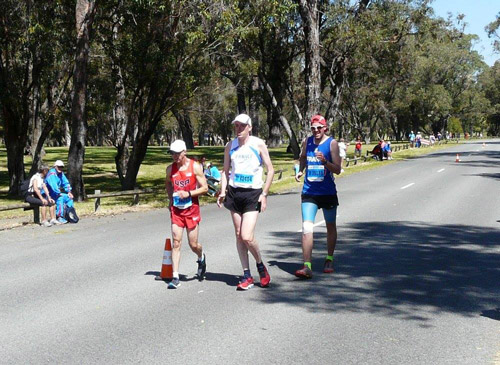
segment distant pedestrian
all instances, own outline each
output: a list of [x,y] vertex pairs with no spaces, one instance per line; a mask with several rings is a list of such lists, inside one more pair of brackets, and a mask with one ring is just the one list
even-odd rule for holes
[[347,148],[349,144],[349,143],[346,144],[344,140],[344,138],[340,138],[340,141],[338,142],[339,150],[339,154],[341,158],[341,172],[344,172],[343,165],[343,163],[346,158],[347,152]]
[[172,155],[173,163],[167,167],[165,185],[169,200],[169,204],[171,219],[171,228],[173,240],[172,255],[173,278],[169,285],[169,289],[176,289],[181,285],[179,276],[180,252],[182,240],[182,235],[185,227],[187,234],[188,242],[191,249],[197,256],[197,262],[198,266],[197,273],[198,280],[203,280],[206,269],[206,258],[202,246],[198,240],[201,218],[199,202],[199,197],[208,191],[207,183],[201,164],[186,156],[186,145],[184,141],[180,140],[175,140],[170,147],[170,152]]
[[362,153],[362,144],[361,139],[358,135],[358,139],[357,137],[355,145],[355,149],[354,153],[356,157],[361,157]]
[[411,131],[410,135],[409,133],[409,138],[410,144],[412,148],[415,146],[415,139],[416,137],[413,131]]
[[[260,283],[263,288],[269,286],[271,278],[263,262],[258,243],[255,238],[254,232],[259,212],[264,212],[267,205],[267,197],[274,175],[274,170],[265,141],[251,135],[252,125],[250,116],[241,113],[232,122],[237,137],[225,146],[224,165],[221,182],[221,191],[217,201],[219,208],[223,205],[230,211],[235,231],[237,249],[243,271],[243,278],[237,286],[237,290],[248,290],[254,286],[254,280],[251,274],[249,263],[249,251],[255,259],[260,278]],[[264,166],[268,172],[265,183],[262,178]]]
[[323,273],[334,273],[333,256],[337,240],[337,234],[336,221],[338,201],[337,192],[333,174],[341,174],[341,160],[338,143],[333,138],[326,135],[328,129],[325,118],[320,115],[314,115],[311,120],[311,130],[313,135],[305,139],[302,144],[299,170],[295,177],[298,183],[305,171],[305,175],[301,198],[302,222],[302,249],[304,262],[303,267],[295,272],[295,276],[306,279],[312,278],[312,257],[314,222],[318,209],[322,209],[327,229],[327,253],[323,269]]

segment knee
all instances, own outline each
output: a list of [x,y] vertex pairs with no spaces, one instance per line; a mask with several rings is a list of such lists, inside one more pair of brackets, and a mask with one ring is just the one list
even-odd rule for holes
[[246,245],[247,246],[253,245],[254,239],[253,235],[240,235],[240,241]]
[[181,246],[181,241],[179,240],[175,240],[174,238],[173,243],[173,247],[171,247],[175,250],[179,250]]

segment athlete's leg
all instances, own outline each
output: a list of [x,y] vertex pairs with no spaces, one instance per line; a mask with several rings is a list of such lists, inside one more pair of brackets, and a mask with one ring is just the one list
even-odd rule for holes
[[231,211],[231,215],[235,231],[237,249],[241,264],[244,271],[249,269],[248,247],[242,242],[241,237],[241,231],[242,215],[234,211]]
[[254,232],[259,212],[257,211],[251,211],[243,214],[241,223],[240,236],[243,243],[248,249],[251,252],[257,263],[261,263],[262,261],[258,244],[255,239]]
[[337,212],[337,207],[329,209],[323,209],[323,212],[326,224],[327,230],[327,244],[328,256],[333,256],[337,240],[336,218]]
[[199,225],[194,226],[196,227],[190,229],[186,227],[188,240],[191,250],[199,257],[197,258],[201,258],[202,254],[202,247],[200,243],[198,242],[198,238],[199,228],[198,230]]
[[304,202],[301,204],[302,214],[302,220],[303,224],[302,231],[302,246],[303,256],[304,262],[311,262],[313,245],[313,227],[315,218],[318,208],[316,204],[309,202]]
[[183,227],[181,227],[176,224],[172,224],[171,227],[173,241],[172,254],[172,260],[173,272],[175,273],[179,273],[180,253],[182,239]]

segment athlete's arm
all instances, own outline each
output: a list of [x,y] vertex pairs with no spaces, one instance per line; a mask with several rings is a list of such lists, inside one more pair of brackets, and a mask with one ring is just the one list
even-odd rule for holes
[[329,162],[326,158],[323,162],[326,168],[331,172],[336,174],[340,174],[341,170],[341,164],[342,160],[340,156],[339,151],[338,143],[336,140],[332,140],[331,144],[330,145],[330,151],[331,157],[333,162]]
[[263,142],[259,147],[260,153],[263,163],[267,170],[267,174],[265,183],[263,187],[263,191],[258,200],[261,204],[261,212],[265,211],[267,204],[267,196],[274,177],[274,168],[271,161],[267,147]]
[[303,174],[303,170],[305,169],[307,161],[306,156],[306,148],[307,138],[303,140],[302,144],[301,151],[299,159],[299,170],[297,174],[295,175],[295,179],[298,183],[300,180],[300,178]]
[[217,198],[217,204],[220,208],[224,199],[228,182],[230,163],[229,153],[231,142],[231,141],[226,144],[224,155],[224,163],[223,170],[221,176],[221,189],[219,194]]
[[194,164],[194,170],[197,182],[197,188],[194,190],[190,191],[191,198],[192,197],[194,197],[206,194],[208,190],[208,187],[206,178],[203,171],[203,168],[200,163],[196,162]]
[[169,165],[166,170],[165,189],[169,199],[169,207],[173,206],[172,205],[173,200],[172,197],[173,191],[173,187],[171,181],[171,171],[172,165]]

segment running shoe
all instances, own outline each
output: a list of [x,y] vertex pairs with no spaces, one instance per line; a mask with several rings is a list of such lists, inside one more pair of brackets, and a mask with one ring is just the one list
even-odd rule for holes
[[168,289],[177,289],[181,284],[179,278],[173,278],[172,281],[170,281],[168,285]]
[[325,259],[324,269],[323,273],[333,273],[334,271],[333,261],[327,259],[326,261]]
[[199,281],[203,280],[206,270],[206,257],[204,253],[202,259],[203,260],[197,260],[198,265],[197,276]]
[[305,266],[303,268],[296,271],[295,274],[296,277],[304,279],[311,279],[312,277],[312,271],[309,267]]
[[50,223],[53,225],[59,225],[63,224],[61,223],[56,219],[54,218],[50,220]]
[[40,225],[44,227],[50,227],[53,225],[48,221],[46,220],[42,222],[41,223]]
[[237,286],[237,290],[247,290],[253,287],[254,286],[254,282],[253,277],[248,277],[250,278],[244,278]]
[[259,272],[260,279],[260,283],[262,287],[268,287],[270,284],[271,279],[267,269],[265,266],[263,272]]
[[65,219],[66,218],[61,217],[60,216],[57,220],[60,222],[58,223],[65,224],[69,222]]

